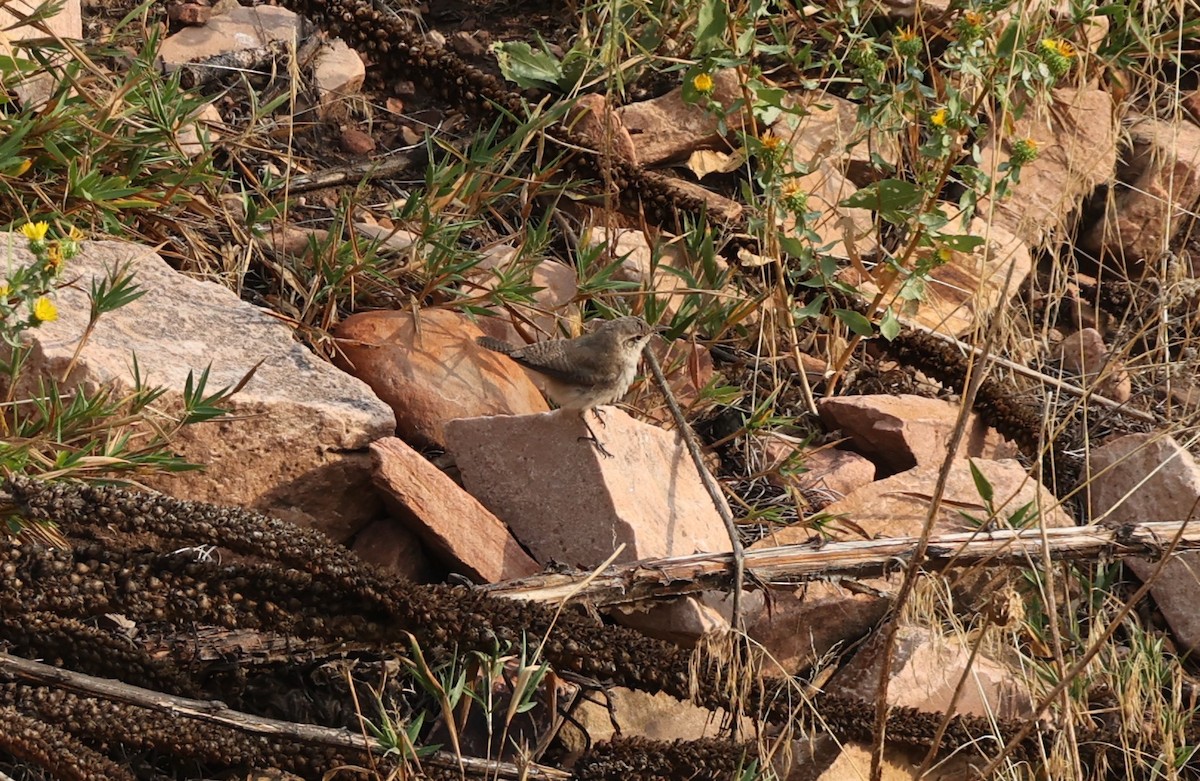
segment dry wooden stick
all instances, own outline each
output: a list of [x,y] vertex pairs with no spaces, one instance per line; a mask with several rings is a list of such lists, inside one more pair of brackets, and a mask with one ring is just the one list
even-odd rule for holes
[[[0,671],[15,678],[170,715],[237,729],[251,734],[285,737],[310,744],[364,752],[379,751],[375,743],[346,730],[260,717],[231,709],[218,701],[205,701],[173,696],[123,683],[58,668],[0,652]],[[463,768],[469,775],[487,778],[558,780],[570,778],[570,773],[538,765],[519,767],[513,764],[459,756],[440,751],[422,760],[433,765],[457,771]]]
[[[1135,524],[968,532],[930,536],[922,565],[924,571],[939,571],[949,567],[986,563],[990,565],[1027,565],[1041,557],[1043,533],[1054,561],[1134,556],[1160,558],[1168,540],[1180,534],[1177,551],[1200,550],[1200,525],[1179,521],[1156,521]],[[480,587],[489,595],[542,602],[585,601],[598,607],[730,587],[735,553],[704,553],[633,562],[610,567],[604,573],[542,574]],[[800,544],[750,550],[738,556],[761,582],[793,583],[821,579],[876,577],[905,569],[917,547],[918,537],[900,537],[871,540],[829,543],[819,546]],[[578,588],[579,583],[592,578],[586,588]]]

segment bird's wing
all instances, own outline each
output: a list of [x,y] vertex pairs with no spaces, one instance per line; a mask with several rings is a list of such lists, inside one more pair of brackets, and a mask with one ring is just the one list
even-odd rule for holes
[[535,343],[519,349],[510,354],[511,358],[521,365],[553,379],[583,385],[599,385],[612,381],[615,377],[613,362],[609,360],[608,351],[582,340],[572,342],[554,341]]

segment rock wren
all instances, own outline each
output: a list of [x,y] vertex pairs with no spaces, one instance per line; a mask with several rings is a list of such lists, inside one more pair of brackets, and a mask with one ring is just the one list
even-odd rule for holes
[[586,438],[606,457],[612,456],[601,444],[586,419],[586,412],[591,409],[603,425],[598,406],[615,402],[623,397],[634,380],[642,350],[655,331],[642,318],[627,316],[605,322],[594,331],[574,339],[564,339],[541,342],[520,347],[486,336],[477,338],[476,342],[482,347],[508,356],[520,365],[545,377],[547,394],[562,409],[579,411],[590,436]]

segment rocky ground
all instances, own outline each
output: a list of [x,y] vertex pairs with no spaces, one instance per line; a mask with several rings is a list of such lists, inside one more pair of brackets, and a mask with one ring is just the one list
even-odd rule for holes
[[[1186,525],[1199,505],[1193,220],[1200,197],[1200,88],[1190,53],[1147,95],[1147,62],[1119,49],[1118,15],[1064,8],[873,7],[872,18],[902,46],[920,32],[929,62],[972,36],[996,54],[1022,11],[1050,31],[1026,47],[1043,68],[1067,68],[1014,112],[990,116],[984,81],[965,68],[941,75],[975,112],[946,98],[898,126],[878,119],[876,98],[771,58],[651,71],[619,93],[589,88],[572,100],[553,89],[546,60],[491,44],[540,39],[561,61],[596,10],[503,4],[391,10],[355,0],[286,0],[276,7],[186,1],[159,7],[70,6],[51,23],[56,35],[111,43],[72,83],[50,72],[7,79],[11,117],[53,112],[140,61],[123,18],[161,36],[152,71],[177,75],[197,104],[169,128],[175,167],[205,174],[154,209],[65,193],[54,217],[91,228],[53,287],[55,313],[20,334],[25,364],[10,374],[6,400],[83,399],[101,388],[122,412],[75,450],[31,447],[17,410],[7,422],[4,503],[12,532],[0,538],[0,771],[13,779],[305,777],[749,778],[1184,777],[1193,772],[1199,538]],[[484,334],[517,344],[578,335],[625,311],[664,327],[646,349],[666,371],[661,385],[646,370],[596,430],[611,458],[588,444],[578,416],[549,409],[539,377],[475,343]],[[15,175],[0,140],[0,181],[16,199],[49,191],[50,143]],[[164,430],[171,455],[204,468],[170,472],[113,455]],[[143,295],[100,317],[93,302],[117,269],[133,275]],[[29,208],[3,237],[10,270],[45,262],[23,226]],[[933,142],[946,165],[925,196],[904,194]],[[223,414],[184,426],[200,371]],[[790,7],[791,21],[816,41],[840,16]],[[1007,184],[974,189],[966,164]],[[147,378],[164,391],[128,410]]]

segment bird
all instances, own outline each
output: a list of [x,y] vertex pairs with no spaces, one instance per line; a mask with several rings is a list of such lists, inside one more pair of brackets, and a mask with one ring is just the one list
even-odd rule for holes
[[605,322],[592,332],[573,339],[551,340],[518,347],[502,340],[486,336],[478,337],[475,342],[483,348],[502,354],[544,378],[547,395],[562,409],[579,412],[589,436],[579,438],[589,440],[605,458],[612,455],[600,442],[587,420],[586,413],[591,410],[603,426],[604,422],[598,407],[618,401],[624,396],[635,378],[642,350],[656,331],[640,317],[626,316]]

